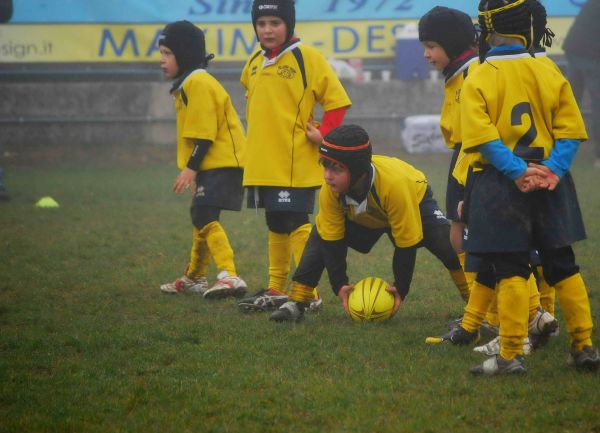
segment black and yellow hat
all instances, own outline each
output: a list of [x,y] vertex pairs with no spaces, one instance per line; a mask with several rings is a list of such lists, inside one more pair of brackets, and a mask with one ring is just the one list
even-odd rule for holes
[[341,126],[332,130],[324,137],[319,149],[321,158],[335,163],[348,168],[351,175],[351,184],[354,184],[359,177],[370,169],[372,153],[372,146],[367,132],[361,126],[349,124]]
[[481,0],[479,4],[479,23],[481,27],[481,38],[485,39],[493,33],[506,37],[517,38],[523,41],[523,45],[528,49],[537,45],[550,47],[554,33],[546,27],[547,21],[546,8],[537,0]]

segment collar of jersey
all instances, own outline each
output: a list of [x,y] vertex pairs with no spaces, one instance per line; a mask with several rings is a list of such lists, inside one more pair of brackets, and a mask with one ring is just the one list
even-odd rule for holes
[[478,61],[478,56],[474,53],[467,57],[460,62],[444,69],[443,73],[445,77],[445,82],[447,83],[468,68],[473,62]]
[[172,87],[171,89],[171,93],[174,93],[176,91],[181,89],[186,81],[193,75],[197,73],[207,73],[206,69],[199,68],[191,71],[189,73],[185,73],[178,79],[174,82]]
[[369,185],[369,188],[365,197],[361,202],[359,202],[347,194],[343,195],[343,199],[346,205],[352,206],[355,210],[355,214],[364,213],[367,209],[368,193],[373,187],[374,182],[375,178],[375,169],[372,163],[371,165]]
[[489,50],[486,54],[486,61],[493,60],[511,59],[531,57],[530,52],[525,49],[522,45],[516,44],[511,45],[506,45],[494,47]]
[[278,59],[286,53],[294,49],[300,45],[301,41],[297,39],[290,45],[285,48],[274,57],[270,59],[268,59],[265,55],[264,57],[265,52],[263,49],[263,68],[265,68],[274,64],[277,63]]

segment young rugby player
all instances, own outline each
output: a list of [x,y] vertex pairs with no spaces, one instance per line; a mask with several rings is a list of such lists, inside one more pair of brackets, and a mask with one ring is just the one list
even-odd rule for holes
[[394,246],[392,265],[394,276],[394,285],[387,290],[395,294],[395,313],[408,292],[412,278],[418,247],[425,247],[441,261],[451,274],[462,273],[460,262],[449,241],[449,223],[437,205],[424,174],[412,166],[396,158],[376,155],[372,157],[372,147],[365,129],[355,125],[346,125],[334,129],[325,136],[320,147],[320,154],[325,180],[319,196],[319,212],[299,265],[294,275],[292,290],[288,301],[272,314],[271,321],[300,321],[310,301],[313,289],[318,283],[324,269],[327,269],[333,291],[340,299],[344,308],[348,313],[348,296],[351,289],[346,271],[347,266],[346,257],[348,247],[367,254],[383,234],[387,234]]
[[[300,41],[294,34],[295,20],[295,7],[293,0],[254,0],[252,7],[252,22],[261,48],[251,55],[240,76],[247,95],[248,150],[243,183],[248,189],[248,207],[264,208],[268,230],[269,279],[267,289],[250,298],[240,301],[241,310],[263,311],[276,308],[287,300],[287,281],[292,256],[297,266],[310,232],[309,214],[313,211],[316,190],[321,184],[321,170],[318,164],[318,145],[322,136],[342,122],[345,113],[351,102],[335,73],[321,53]],[[313,126],[313,115],[316,104],[322,105],[324,113],[320,128]],[[321,302],[315,292],[316,298],[312,305],[317,308]]]
[[[481,65],[473,71],[463,85],[461,108],[463,150],[474,155],[473,164],[482,170],[475,174],[465,202],[469,235],[465,243],[465,250],[495,269],[497,297],[500,326],[500,352],[470,371],[477,375],[525,373],[521,356],[528,326],[528,294],[527,281],[531,273],[529,252],[533,247],[539,251],[545,278],[555,288],[564,313],[571,340],[571,351],[568,363],[579,369],[596,370],[600,364],[598,353],[591,343],[592,322],[587,291],[576,264],[571,244],[586,237],[572,178],[568,170],[580,142],[587,138],[582,118],[568,83],[554,68],[545,66],[527,50],[538,37],[531,34],[531,28],[539,32],[536,22],[542,18],[543,7],[537,0],[481,0],[479,6],[479,21],[482,28],[480,51]],[[487,53],[482,49],[485,41],[492,47]]]
[[[160,288],[164,293],[179,293],[185,291],[200,293],[206,298],[218,298],[244,295],[247,285],[237,274],[234,262],[234,254],[224,229],[219,222],[221,209],[240,210],[243,195],[242,180],[245,139],[241,122],[225,89],[205,69],[212,56],[206,56],[204,33],[189,21],[177,21],[167,25],[159,38],[159,46],[161,55],[160,66],[166,77],[174,79],[171,91],[174,97],[177,119],[177,163],[181,171],[173,186],[173,191],[179,194],[191,189],[192,194],[191,217],[193,225],[193,238],[190,261],[184,275],[172,283],[163,284]],[[210,288],[206,278],[207,267],[212,256],[218,271],[217,282]]]
[[[451,240],[461,259],[464,268],[464,255],[462,248],[465,226],[458,213],[458,204],[464,200],[464,186],[467,176],[468,166],[465,162],[465,154],[461,152],[460,97],[462,85],[469,73],[479,64],[475,47],[477,34],[471,19],[466,13],[455,9],[440,6],[436,6],[424,15],[419,22],[419,38],[423,46],[425,58],[445,76],[445,96],[442,109],[440,125],[448,147],[454,150],[449,172],[446,199],[447,212],[451,220]],[[470,284],[471,292],[462,320],[453,326],[449,333],[437,339],[427,339],[437,343],[447,341],[457,344],[468,344],[477,338],[479,329],[485,318],[495,331],[498,324],[494,289],[495,283],[495,274],[488,269],[477,273],[465,272]],[[554,317],[540,308],[540,295],[533,274],[529,282],[530,293],[529,326],[531,343],[526,343],[536,348],[544,344],[549,334],[555,330],[558,324]],[[488,353],[499,349],[498,338],[483,347]],[[456,165],[457,160],[462,164]]]

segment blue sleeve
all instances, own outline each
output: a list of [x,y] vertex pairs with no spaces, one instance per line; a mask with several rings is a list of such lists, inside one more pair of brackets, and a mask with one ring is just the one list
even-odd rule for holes
[[581,141],[573,139],[557,139],[548,159],[542,162],[542,164],[548,167],[554,173],[561,178],[569,169],[578,150]]
[[516,156],[508,147],[504,146],[500,140],[495,140],[478,146],[480,153],[498,170],[512,180],[515,180],[521,176],[527,168],[527,165],[524,160]]

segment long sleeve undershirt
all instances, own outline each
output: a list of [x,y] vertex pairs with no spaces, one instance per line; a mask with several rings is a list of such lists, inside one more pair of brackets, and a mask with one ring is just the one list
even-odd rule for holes
[[[480,146],[480,153],[497,169],[512,180],[515,180],[525,172],[527,165],[525,161],[521,158],[516,156],[508,147],[504,146],[500,140],[494,140]],[[548,159],[541,163],[551,169],[557,176],[561,177],[569,170],[580,144],[580,140],[570,139],[557,139]]]
[[191,170],[198,171],[202,161],[208,152],[209,149],[213,142],[209,140],[200,139],[196,139],[195,142],[195,146],[189,159],[186,166]]

